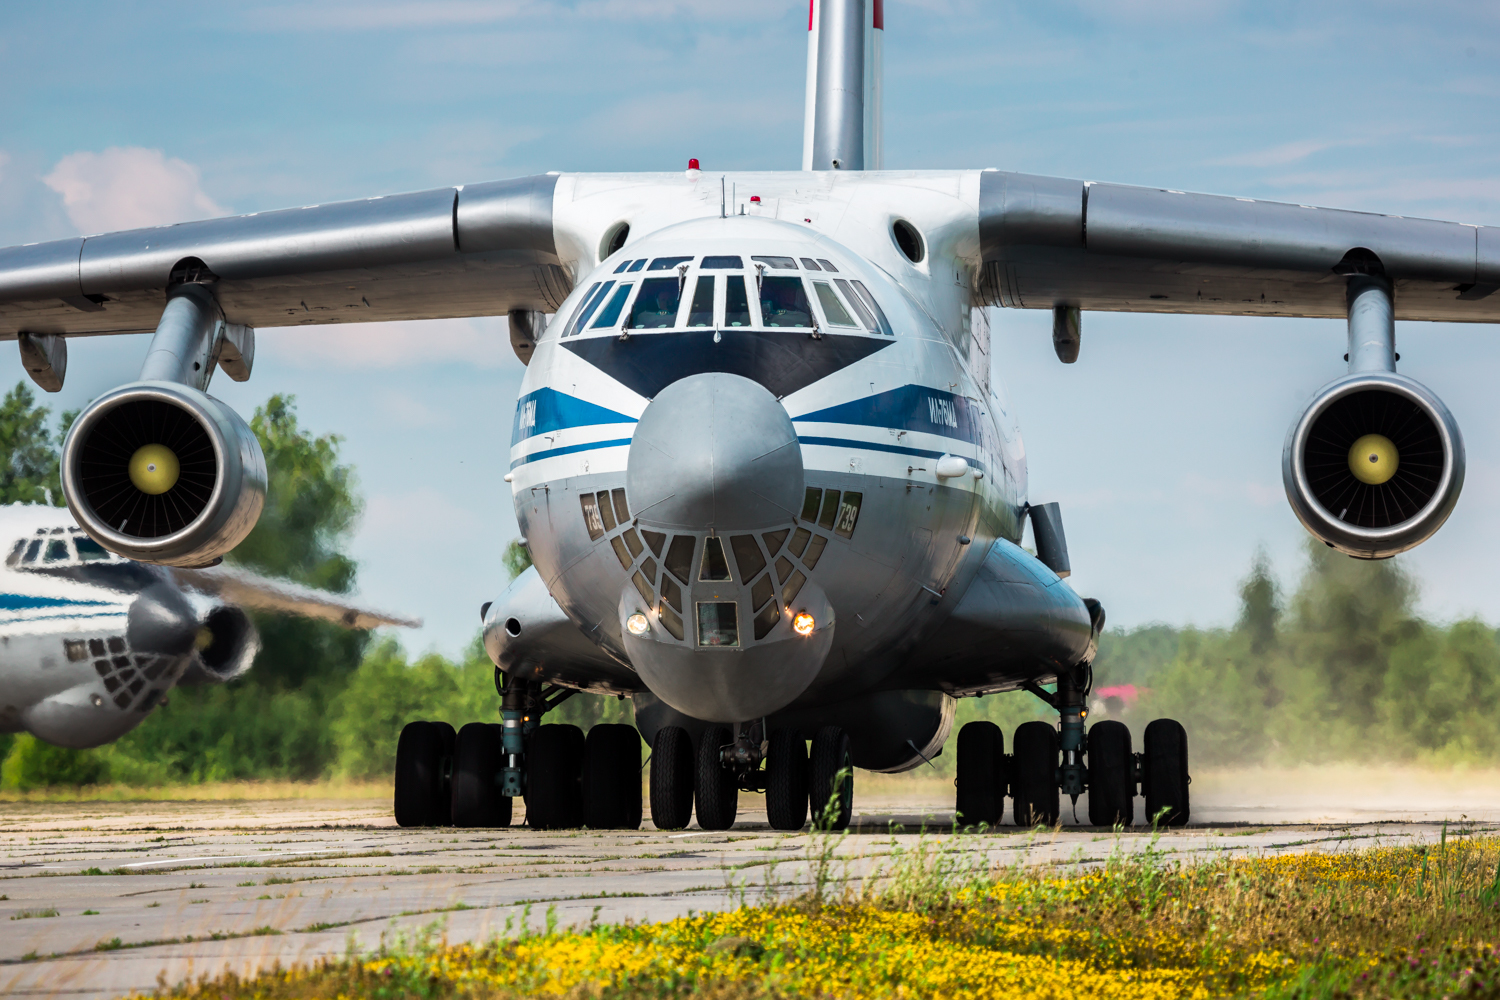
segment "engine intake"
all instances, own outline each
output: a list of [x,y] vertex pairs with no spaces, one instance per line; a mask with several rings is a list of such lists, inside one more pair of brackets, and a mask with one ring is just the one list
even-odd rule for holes
[[232,408],[194,388],[169,382],[142,381],[117,388],[94,401],[75,421],[64,443],[61,480],[65,497],[80,526],[101,545],[127,558],[145,562],[184,567],[209,565],[236,546],[253,528],[263,507],[266,484],[265,459],[251,430]]
[[1436,395],[1416,381],[1392,372],[1369,372],[1340,378],[1321,389],[1291,429],[1283,454],[1283,480],[1289,501],[1298,518],[1313,535],[1338,550],[1357,558],[1384,559],[1412,548],[1431,537],[1449,517],[1458,499],[1465,475],[1465,456],[1461,433],[1451,413]]

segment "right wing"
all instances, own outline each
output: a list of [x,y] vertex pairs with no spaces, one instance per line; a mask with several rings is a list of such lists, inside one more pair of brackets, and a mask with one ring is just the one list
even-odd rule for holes
[[287,581],[265,577],[237,567],[221,565],[202,569],[172,568],[170,572],[182,586],[219,598],[226,602],[255,610],[277,612],[332,622],[353,629],[369,629],[385,625],[417,628],[422,622],[356,606],[342,596],[301,586]]
[[979,224],[983,263],[981,293],[991,305],[1044,309],[1060,304],[1107,311],[1346,317],[1346,275],[1374,269],[1393,280],[1396,319],[1483,322],[1500,321],[1500,228],[1132,186],[1098,183],[988,170],[980,175]]
[[559,259],[553,231],[552,199],[557,176],[541,176],[122,232],[0,249],[0,339],[14,339],[19,332],[79,335],[153,331],[161,319],[167,285],[186,279],[216,276],[214,290],[227,322],[259,327],[507,314],[511,310],[555,311],[571,289],[571,278]]

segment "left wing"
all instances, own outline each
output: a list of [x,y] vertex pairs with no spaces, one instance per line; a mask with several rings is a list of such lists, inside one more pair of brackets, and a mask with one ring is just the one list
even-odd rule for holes
[[979,228],[983,262],[982,293],[989,304],[1030,308],[1070,305],[1087,310],[1346,318],[1346,276],[1355,273],[1381,273],[1392,281],[1396,319],[1500,323],[1500,232],[1499,228],[1255,200],[986,170],[980,176]]
[[384,625],[418,628],[422,621],[357,607],[337,595],[262,576],[240,568],[221,565],[204,569],[174,569],[170,571],[179,584],[192,590],[217,597],[229,603],[256,610],[286,613],[332,622],[348,628],[369,629]]

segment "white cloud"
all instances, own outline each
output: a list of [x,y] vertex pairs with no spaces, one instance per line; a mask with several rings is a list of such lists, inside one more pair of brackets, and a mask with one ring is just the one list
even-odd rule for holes
[[112,147],[100,152],[78,152],[65,156],[43,181],[63,198],[66,214],[80,232],[87,234],[168,224],[229,214],[228,210],[219,205],[201,189],[198,168],[178,158],[168,158],[159,150],[131,147]]
[[286,327],[257,330],[258,353],[298,367],[318,367],[332,364],[340,368],[396,368],[463,362],[480,368],[495,368],[518,363],[509,342],[508,321],[502,316],[462,319],[403,321],[306,327]]

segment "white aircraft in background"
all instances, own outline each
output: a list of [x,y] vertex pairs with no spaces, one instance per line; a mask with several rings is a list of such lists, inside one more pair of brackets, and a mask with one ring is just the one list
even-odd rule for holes
[[357,608],[340,597],[221,565],[202,569],[174,569],[131,561],[109,552],[80,529],[66,508],[17,504],[0,508],[0,542],[8,553],[0,573],[0,732],[28,732],[49,743],[83,749],[111,742],[142,722],[175,685],[227,682],[248,672],[260,648],[258,635],[244,608],[298,614],[364,630],[380,625],[417,626],[418,622]]

